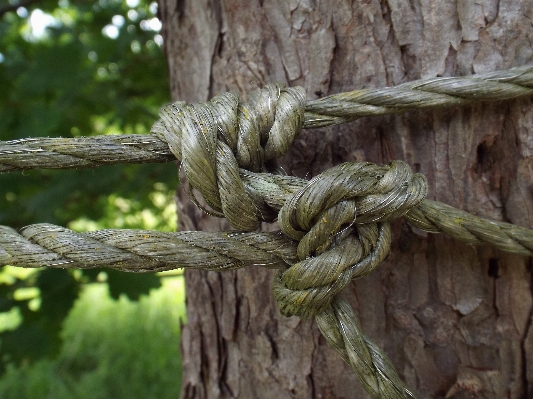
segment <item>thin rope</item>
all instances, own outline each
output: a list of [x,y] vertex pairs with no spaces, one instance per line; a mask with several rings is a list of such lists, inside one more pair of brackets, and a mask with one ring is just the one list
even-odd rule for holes
[[179,268],[223,270],[255,265],[278,269],[272,288],[281,313],[288,316],[314,317],[327,341],[353,369],[361,384],[373,398],[414,398],[414,394],[404,386],[385,354],[363,334],[351,309],[336,296],[351,280],[365,276],[385,260],[391,245],[390,220],[401,217],[416,228],[431,232],[443,232],[467,244],[489,243],[502,250],[529,256],[533,254],[533,230],[505,223],[482,219],[444,204],[425,199],[428,190],[426,178],[413,172],[404,161],[396,161],[380,166],[368,162],[346,163],[334,167],[307,181],[293,177],[264,173],[266,163],[286,152],[302,128],[345,122],[364,115],[378,115],[445,106],[467,104],[481,100],[499,100],[533,94],[533,67],[523,68],[463,78],[439,78],[408,83],[394,88],[364,90],[332,96],[306,103],[304,90],[272,83],[252,93],[246,104],[233,94],[221,94],[202,104],[173,103],[162,108],[159,120],[153,125],[150,136],[111,136],[75,139],[32,139],[0,143],[0,172],[50,166],[70,168],[120,162],[157,162],[179,158],[187,179],[189,196],[198,206],[197,193],[206,201],[208,213],[226,218],[234,228],[246,231],[256,230],[261,222],[279,220],[281,233],[213,233],[193,232],[165,233],[149,231],[111,230],[77,233],[62,227],[45,224],[28,225],[19,232],[0,225],[0,265],[74,268],[109,267],[126,271],[150,272]]
[[[322,127],[351,121],[363,117],[403,113],[403,112],[460,106],[486,101],[499,101],[533,94],[533,66],[525,66],[506,70],[461,77],[441,77],[415,81],[388,88],[365,89],[333,95],[307,102],[303,119],[303,128]],[[90,168],[113,164],[132,163],[155,163],[168,162],[176,159],[165,141],[159,135],[114,135],[73,138],[34,138],[0,142],[0,172],[10,172],[31,169],[51,169]]]

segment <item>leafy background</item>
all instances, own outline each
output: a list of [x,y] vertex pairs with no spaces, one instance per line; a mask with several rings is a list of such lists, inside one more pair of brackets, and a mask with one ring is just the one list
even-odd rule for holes
[[[177,397],[179,388],[179,323],[183,316],[183,284],[180,277],[130,274],[95,269],[86,271],[50,270],[25,270],[7,266],[0,269],[0,398],[80,397]],[[31,137],[72,137],[118,133],[147,134],[160,106],[170,100],[156,2],[145,0],[53,0],[14,0],[0,3],[0,141]],[[78,231],[106,228],[137,228],[173,231],[176,227],[173,188],[178,184],[174,164],[120,165],[84,170],[50,171],[42,170],[0,175],[0,224],[18,228],[34,223],[45,222],[66,226]]]

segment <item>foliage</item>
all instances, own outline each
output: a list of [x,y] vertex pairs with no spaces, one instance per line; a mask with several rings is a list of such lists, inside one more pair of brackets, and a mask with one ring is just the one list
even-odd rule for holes
[[10,366],[0,382],[0,397],[7,399],[39,399],[46,397],[57,399],[136,398],[176,398],[179,391],[181,370],[180,354],[178,349],[180,322],[184,315],[184,285],[182,277],[165,279],[164,287],[151,292],[149,297],[143,297],[139,302],[132,302],[122,296],[119,301],[112,301],[106,295],[104,286],[92,286],[85,290],[65,321],[63,333],[64,343],[56,360],[43,359],[30,366],[15,368]]
[[[158,31],[157,4],[148,0],[107,0],[70,2],[66,0],[28,0],[28,8],[21,7],[0,15],[0,141],[39,136],[75,137],[85,135],[118,133],[147,134],[156,117],[159,106],[169,101],[167,74]],[[86,170],[56,171],[32,171],[0,175],[0,224],[18,228],[31,223],[46,222],[67,226],[80,231],[89,229],[115,227],[173,230],[176,224],[172,202],[172,189],[176,184],[176,171],[172,164],[120,165]],[[56,353],[61,343],[58,330],[83,285],[102,276],[101,270],[77,271],[53,270],[19,273],[9,269],[0,273],[0,311],[19,320],[8,329],[0,327],[0,370],[10,362],[23,363]],[[112,295],[117,299],[122,292],[134,299],[161,283],[154,275],[126,275],[119,273],[106,273]]]
[[[29,17],[21,18],[13,12],[6,13],[0,25],[3,46],[0,68],[0,118],[0,138],[4,140],[40,136],[74,136],[116,133],[147,133],[157,114],[158,107],[168,101],[168,84],[163,56],[160,48],[155,42],[156,32],[140,29],[144,22],[153,18],[154,4],[138,0],[127,0],[130,4],[139,2],[135,9],[120,1],[76,2],[70,6],[66,0],[60,0],[60,6],[51,2],[44,2],[38,5],[48,5],[50,15],[56,18],[56,25],[49,26],[46,34],[38,40],[32,36],[29,23],[36,11],[27,11]],[[113,192],[148,203],[147,199],[137,193],[149,193],[156,178],[169,182],[174,171],[169,165],[131,165],[99,168],[92,170],[58,171],[37,171],[1,175],[2,188],[0,222],[18,227],[37,220],[55,223],[65,223],[79,216],[80,209],[88,218],[97,219],[102,211],[92,204],[103,193]],[[118,30],[118,35],[114,40],[104,34],[110,25]],[[124,23],[120,29],[111,22]]]

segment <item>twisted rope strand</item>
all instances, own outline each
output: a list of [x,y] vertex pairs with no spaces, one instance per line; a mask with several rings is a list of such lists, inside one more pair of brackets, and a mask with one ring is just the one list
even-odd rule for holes
[[[458,106],[462,106],[481,101],[504,100],[533,94],[533,66],[524,66],[506,70],[460,77],[440,77],[409,82],[393,87],[378,89],[365,89],[328,96],[308,103],[306,107],[306,122],[305,127],[320,127],[347,122],[365,116],[376,116],[400,113],[416,110]],[[312,112],[316,119],[310,117]]]
[[176,159],[170,150],[167,143],[152,135],[107,135],[75,138],[32,138],[0,142],[0,172],[11,172],[34,169],[60,169],[91,168],[115,164],[140,163],[160,163],[172,161]]
[[477,217],[469,213],[442,203],[425,199],[417,206],[413,208],[404,216],[408,223],[416,227],[429,232],[444,233],[461,242],[474,245],[483,244],[489,244],[503,251],[528,256],[533,255],[533,230],[524,227],[502,222],[494,221]]
[[[393,87],[372,89],[365,89],[333,95],[307,102],[303,119],[303,128],[322,127],[351,121],[361,117],[394,114],[416,110],[468,105],[475,102],[504,100],[533,94],[533,66],[525,66],[506,70],[461,77],[440,77],[410,82]],[[0,172],[10,172],[31,169],[63,169],[93,167],[121,163],[155,163],[168,162],[175,159],[166,140],[161,135],[153,134],[148,136],[130,135],[113,135],[94,137],[72,138],[38,138],[0,142]],[[235,96],[225,94],[219,96],[215,102],[218,108],[217,121],[229,126],[234,125],[230,111],[234,111],[239,107]],[[248,121],[252,125],[259,119],[264,106],[258,99],[252,97],[251,106],[241,113],[241,120]],[[292,139],[283,132],[266,147],[267,156],[273,158],[281,153],[273,147],[289,148]],[[272,85],[267,94],[269,102],[278,97],[277,91],[281,90],[281,85]],[[280,101],[279,110],[286,113],[289,108],[285,98]],[[290,118],[278,123],[283,127],[288,123],[297,124],[296,120]],[[237,145],[236,135],[226,135],[226,139]],[[263,105],[254,111],[254,101]],[[155,125],[156,130],[163,120],[159,120]],[[178,107],[183,107],[184,103],[174,103]],[[252,159],[260,159],[252,154]]]
[[341,299],[335,298],[330,306],[321,313],[316,316],[316,321],[319,328],[329,345],[337,351],[346,363],[350,365],[362,385],[373,399],[415,399],[414,394],[408,390],[399,377],[387,356],[363,333],[351,308],[346,302]]
[[106,267],[128,272],[153,272],[183,268],[190,268],[216,271],[240,268],[253,265],[271,268],[285,268],[296,262],[296,243],[281,233],[252,233],[226,232],[212,233],[191,231],[174,233],[166,233],[154,231],[115,229],[78,233],[63,227],[43,223],[26,226],[18,232],[8,226],[0,226],[0,266],[9,265],[28,268],[49,267],[72,268],[83,268]]

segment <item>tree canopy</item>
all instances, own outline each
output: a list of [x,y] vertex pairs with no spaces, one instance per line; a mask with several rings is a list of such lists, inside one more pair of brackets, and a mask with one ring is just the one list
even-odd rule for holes
[[[169,101],[167,70],[161,48],[162,40],[156,2],[144,0],[108,0],[71,2],[67,0],[15,0],[0,5],[0,140],[13,140],[32,137],[72,137],[118,133],[147,134],[160,106]],[[171,164],[109,166],[96,169],[61,171],[45,170],[0,175],[0,224],[18,228],[32,223],[47,222],[67,226],[79,231],[101,228],[146,228],[170,231],[175,229],[176,223],[172,196],[177,180],[175,167]],[[77,271],[55,270],[22,271],[7,267],[0,273],[0,315],[16,314],[21,322],[0,332],[1,363],[29,361],[56,353],[60,343],[59,333],[61,323],[70,310],[84,283],[106,278],[111,295],[117,298],[123,293],[134,299],[151,288],[159,286],[159,279],[152,275],[134,275],[98,270]]]

